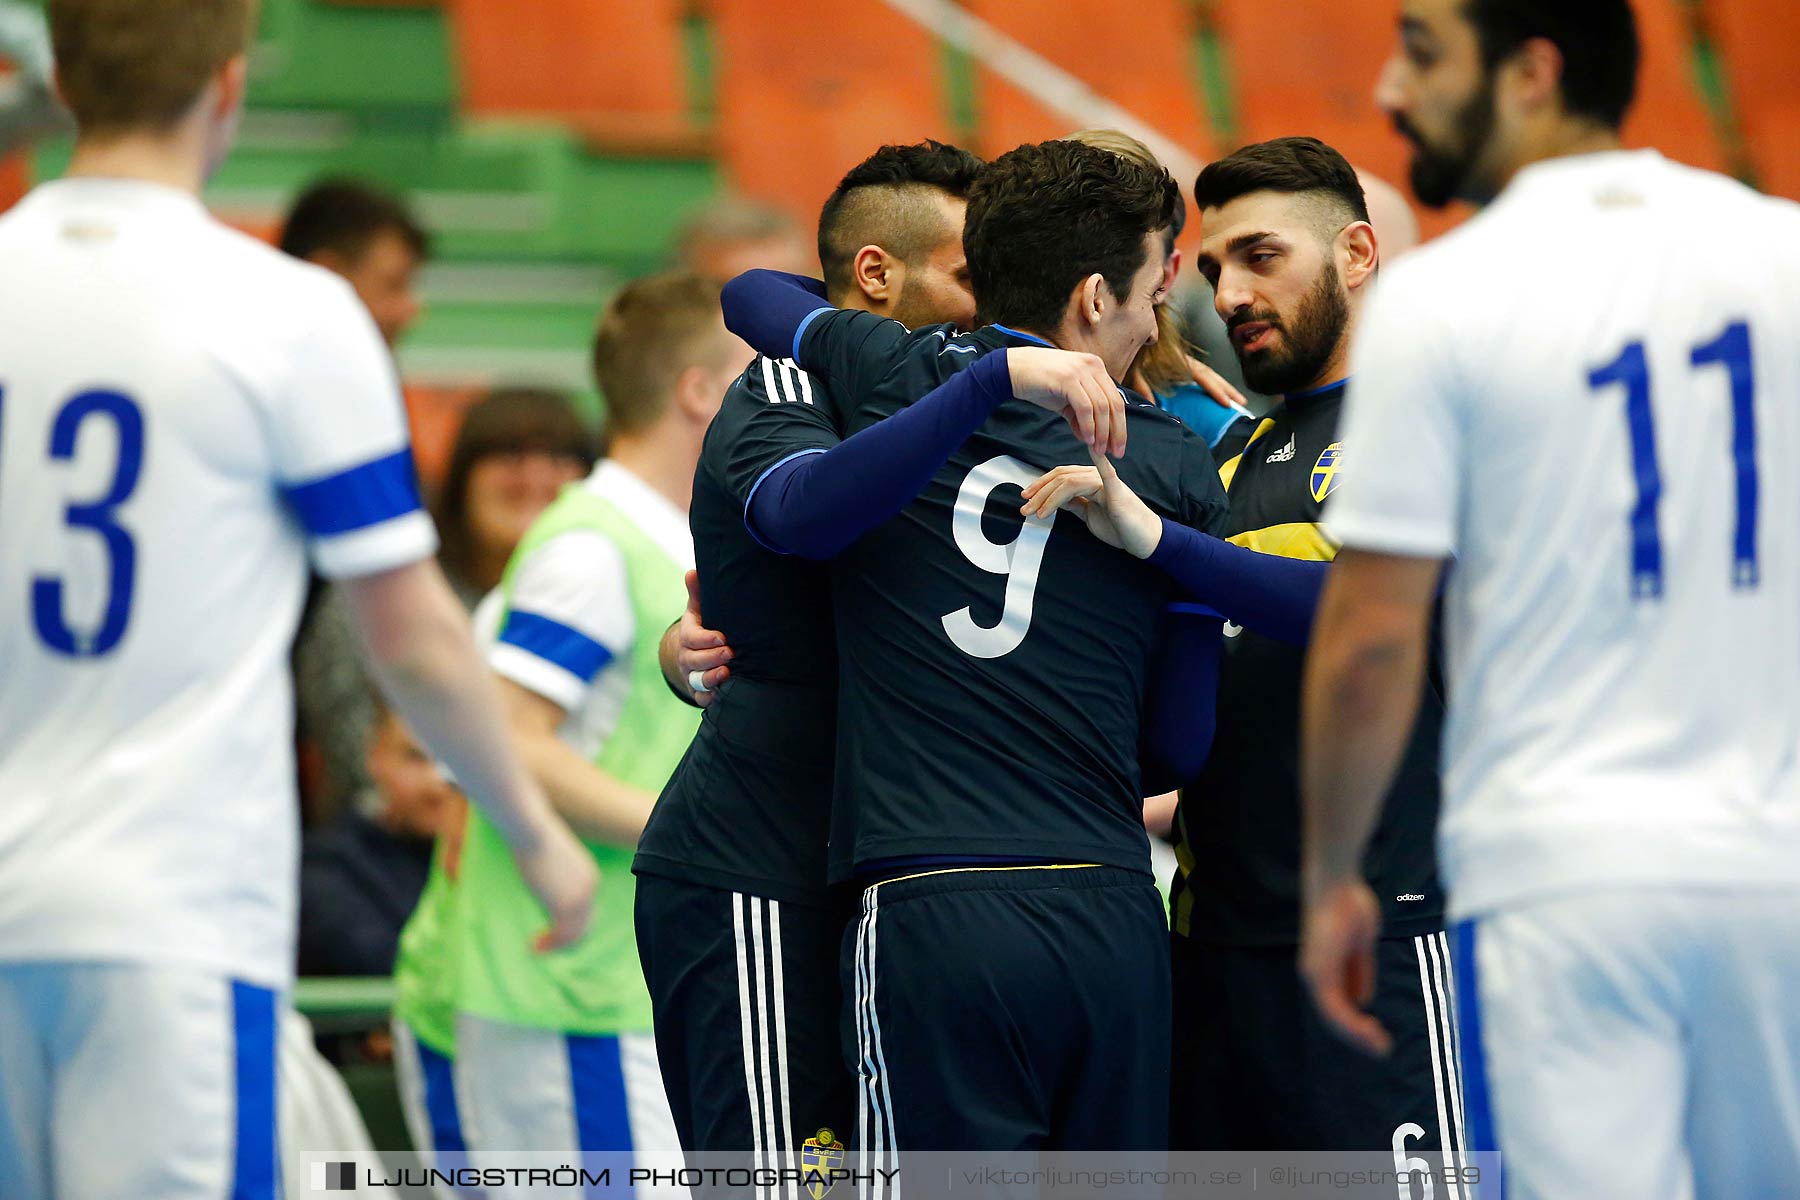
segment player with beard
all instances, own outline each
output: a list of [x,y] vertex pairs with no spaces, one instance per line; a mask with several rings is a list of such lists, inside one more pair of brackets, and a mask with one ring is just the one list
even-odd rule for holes
[[[1221,669],[1213,750],[1201,775],[1184,791],[1176,822],[1180,866],[1171,907],[1175,1029],[1170,1145],[1178,1149],[1393,1149],[1396,1157],[1460,1147],[1459,1102],[1448,1056],[1453,1042],[1443,915],[1432,841],[1439,799],[1437,764],[1443,693],[1434,669],[1421,704],[1421,720],[1390,794],[1363,872],[1382,900],[1386,922],[1377,1010],[1396,1038],[1392,1055],[1367,1058],[1335,1037],[1312,1010],[1293,967],[1300,938],[1298,719],[1303,648],[1250,626],[1229,636]],[[1335,150],[1311,138],[1288,138],[1246,147],[1206,167],[1195,185],[1205,235],[1197,258],[1250,386],[1280,397],[1242,454],[1221,468],[1230,495],[1230,542],[1290,559],[1329,561],[1337,548],[1318,523],[1340,463],[1338,427],[1355,316],[1377,272],[1378,249],[1356,173]]]
[[[1505,52],[1517,45],[1517,28],[1532,23],[1503,4],[1470,7],[1455,19],[1465,40],[1473,44],[1476,73],[1473,88],[1452,91],[1454,71],[1429,71],[1446,57],[1445,21],[1441,13],[1404,12],[1400,24],[1405,54],[1393,56],[1385,66],[1376,94],[1376,101],[1413,150],[1408,179],[1419,202],[1440,209],[1458,199],[1486,205],[1500,189],[1488,181],[1502,174],[1492,159],[1500,141],[1494,137],[1498,113],[1496,73]],[[1399,83],[1403,64],[1412,66],[1405,85]],[[1428,7],[1435,10],[1452,9],[1456,6],[1439,3]]]
[[1457,952],[1471,1141],[1504,1152],[1508,1190],[1524,1197],[1791,1197],[1800,1178],[1800,942],[1794,917],[1800,879],[1800,568],[1793,541],[1800,403],[1800,208],[1620,141],[1636,88],[1640,45],[1629,0],[1401,0],[1398,44],[1376,96],[1417,148],[1412,178],[1423,200],[1467,199],[1484,211],[1394,270],[1365,311],[1354,357],[1359,387],[1346,416],[1355,470],[1328,517],[1344,548],[1323,595],[1304,687],[1305,939],[1301,965],[1322,1012],[1348,1037],[1380,1050],[1381,1022],[1360,1011],[1382,912],[1353,869],[1411,723],[1438,583],[1454,560],[1443,603],[1452,684],[1441,849]]
[[[1225,500],[1208,446],[1168,414],[1134,401],[1115,424],[1076,440],[1056,417],[1017,403],[995,407],[901,514],[862,537],[832,576],[843,671],[831,870],[864,886],[862,917],[844,952],[866,1116],[862,1143],[879,1167],[915,1149],[1159,1149],[1166,1140],[1169,1026],[1165,919],[1150,873],[1140,798],[1154,787],[1139,761],[1140,740],[1156,745],[1157,678],[1201,615],[1167,607],[1174,589],[1155,571],[1124,562],[1058,514],[1020,522],[1013,494],[1049,466],[1121,451],[1128,422],[1130,450],[1118,467],[1162,514],[1202,530],[1223,528]],[[1105,393],[1155,335],[1164,241],[1178,191],[1167,173],[1071,141],[1021,146],[989,165],[972,191],[964,242],[984,326],[971,334],[903,326],[829,308],[767,272],[751,272],[725,289],[727,324],[766,353],[789,349],[856,400],[844,445],[907,419],[948,381],[1014,368],[1015,356],[1076,349],[1094,357]],[[780,464],[750,505],[758,536],[798,552],[780,495]],[[825,510],[852,513],[867,502],[854,494]]]

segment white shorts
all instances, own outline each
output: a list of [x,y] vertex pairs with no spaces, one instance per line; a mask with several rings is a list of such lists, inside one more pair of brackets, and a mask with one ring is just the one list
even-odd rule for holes
[[1598,891],[1480,917],[1457,928],[1468,1122],[1474,1147],[1501,1150],[1508,1195],[1516,1200],[1580,1197],[1584,1200],[1686,1200],[1690,1197],[1761,1198],[1800,1195],[1800,890],[1706,890],[1687,887]]
[[[651,1034],[576,1035],[499,1023],[460,1013],[457,1024],[456,1094],[462,1106],[463,1129],[476,1166],[487,1165],[492,1154],[543,1152],[617,1156],[611,1168],[615,1179],[633,1166],[670,1170],[684,1165]],[[539,1187],[527,1193],[532,1200],[556,1194]]]
[[239,983],[205,970],[126,963],[0,962],[0,1195],[12,1200],[49,1200],[54,1179],[56,1200],[272,1200],[277,1194],[276,1040],[278,996],[269,989]]
[[[383,1161],[376,1151],[351,1092],[335,1067],[318,1052],[311,1022],[289,1005],[282,1005],[277,1053],[278,1071],[280,1154],[286,1196],[291,1200],[307,1197],[312,1190],[312,1165],[320,1155],[329,1153],[329,1161],[352,1161],[357,1179],[382,1178]],[[362,1186],[362,1193],[391,1194],[389,1189]]]
[[[424,1044],[404,1021],[397,1019],[392,1022],[395,1073],[404,1116],[421,1167],[448,1172],[471,1166],[454,1078],[454,1059]],[[452,1187],[434,1185],[434,1193],[442,1200],[452,1200],[463,1193]]]

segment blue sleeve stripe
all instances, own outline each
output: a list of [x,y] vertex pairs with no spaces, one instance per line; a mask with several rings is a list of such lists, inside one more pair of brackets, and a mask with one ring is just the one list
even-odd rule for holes
[[1176,602],[1168,605],[1166,611],[1171,613],[1188,614],[1223,621],[1225,616],[1209,606],[1195,602]]
[[524,611],[513,611],[509,615],[499,638],[500,643],[513,646],[561,668],[585,682],[590,682],[613,658],[612,653],[603,645],[579,631],[547,617]]
[[810,455],[827,453],[826,448],[816,447],[794,452],[784,457],[764,471],[757,479],[746,496],[744,515],[746,528],[756,542],[765,549],[785,557],[789,552],[767,541],[759,534],[751,517],[751,510],[757,492],[768,478],[782,467],[796,460]]
[[410,448],[310,482],[286,487],[283,493],[309,535],[328,536],[363,529],[421,509],[420,496]]
[[795,363],[800,363],[800,350],[803,336],[813,321],[823,315],[838,311],[835,307],[827,306],[822,306],[808,313],[801,321],[795,331],[792,347],[792,356]]

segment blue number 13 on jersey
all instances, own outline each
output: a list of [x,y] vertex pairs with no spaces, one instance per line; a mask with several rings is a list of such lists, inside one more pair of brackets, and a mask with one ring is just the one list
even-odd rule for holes
[[[1615,360],[1589,373],[1589,384],[1594,391],[1621,384],[1626,391],[1626,413],[1637,498],[1630,517],[1632,545],[1632,591],[1635,599],[1660,597],[1664,583],[1657,508],[1662,485],[1656,445],[1648,364],[1643,341],[1627,343]],[[1730,384],[1733,423],[1732,446],[1735,479],[1734,586],[1754,588],[1758,581],[1757,548],[1758,481],[1755,457],[1754,379],[1749,328],[1744,321],[1729,323],[1719,337],[1691,349],[1689,360],[1695,370],[1718,365],[1726,370]]]
[[123,638],[128,622],[135,575],[135,545],[129,533],[116,522],[116,509],[130,498],[139,483],[144,449],[144,428],[141,410],[130,398],[118,393],[96,390],[79,394],[68,401],[58,413],[52,427],[48,452],[53,460],[73,461],[82,429],[94,417],[111,423],[116,431],[117,453],[110,484],[98,498],[66,505],[64,519],[69,528],[89,531],[102,539],[108,556],[108,585],[98,628],[91,632],[77,632],[70,625],[66,611],[63,579],[41,575],[32,580],[33,621],[38,637],[52,650],[75,657],[98,657],[112,651]]

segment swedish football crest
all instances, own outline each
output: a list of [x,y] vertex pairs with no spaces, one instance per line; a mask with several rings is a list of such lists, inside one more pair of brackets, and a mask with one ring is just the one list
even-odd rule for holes
[[1321,454],[1315,464],[1311,474],[1311,493],[1315,501],[1323,502],[1336,485],[1342,450],[1342,442],[1332,442]]
[[815,1137],[807,1139],[801,1148],[800,1159],[803,1179],[807,1190],[814,1200],[821,1200],[835,1185],[836,1179],[831,1176],[831,1172],[841,1168],[846,1156],[845,1146],[829,1128],[822,1128]]

